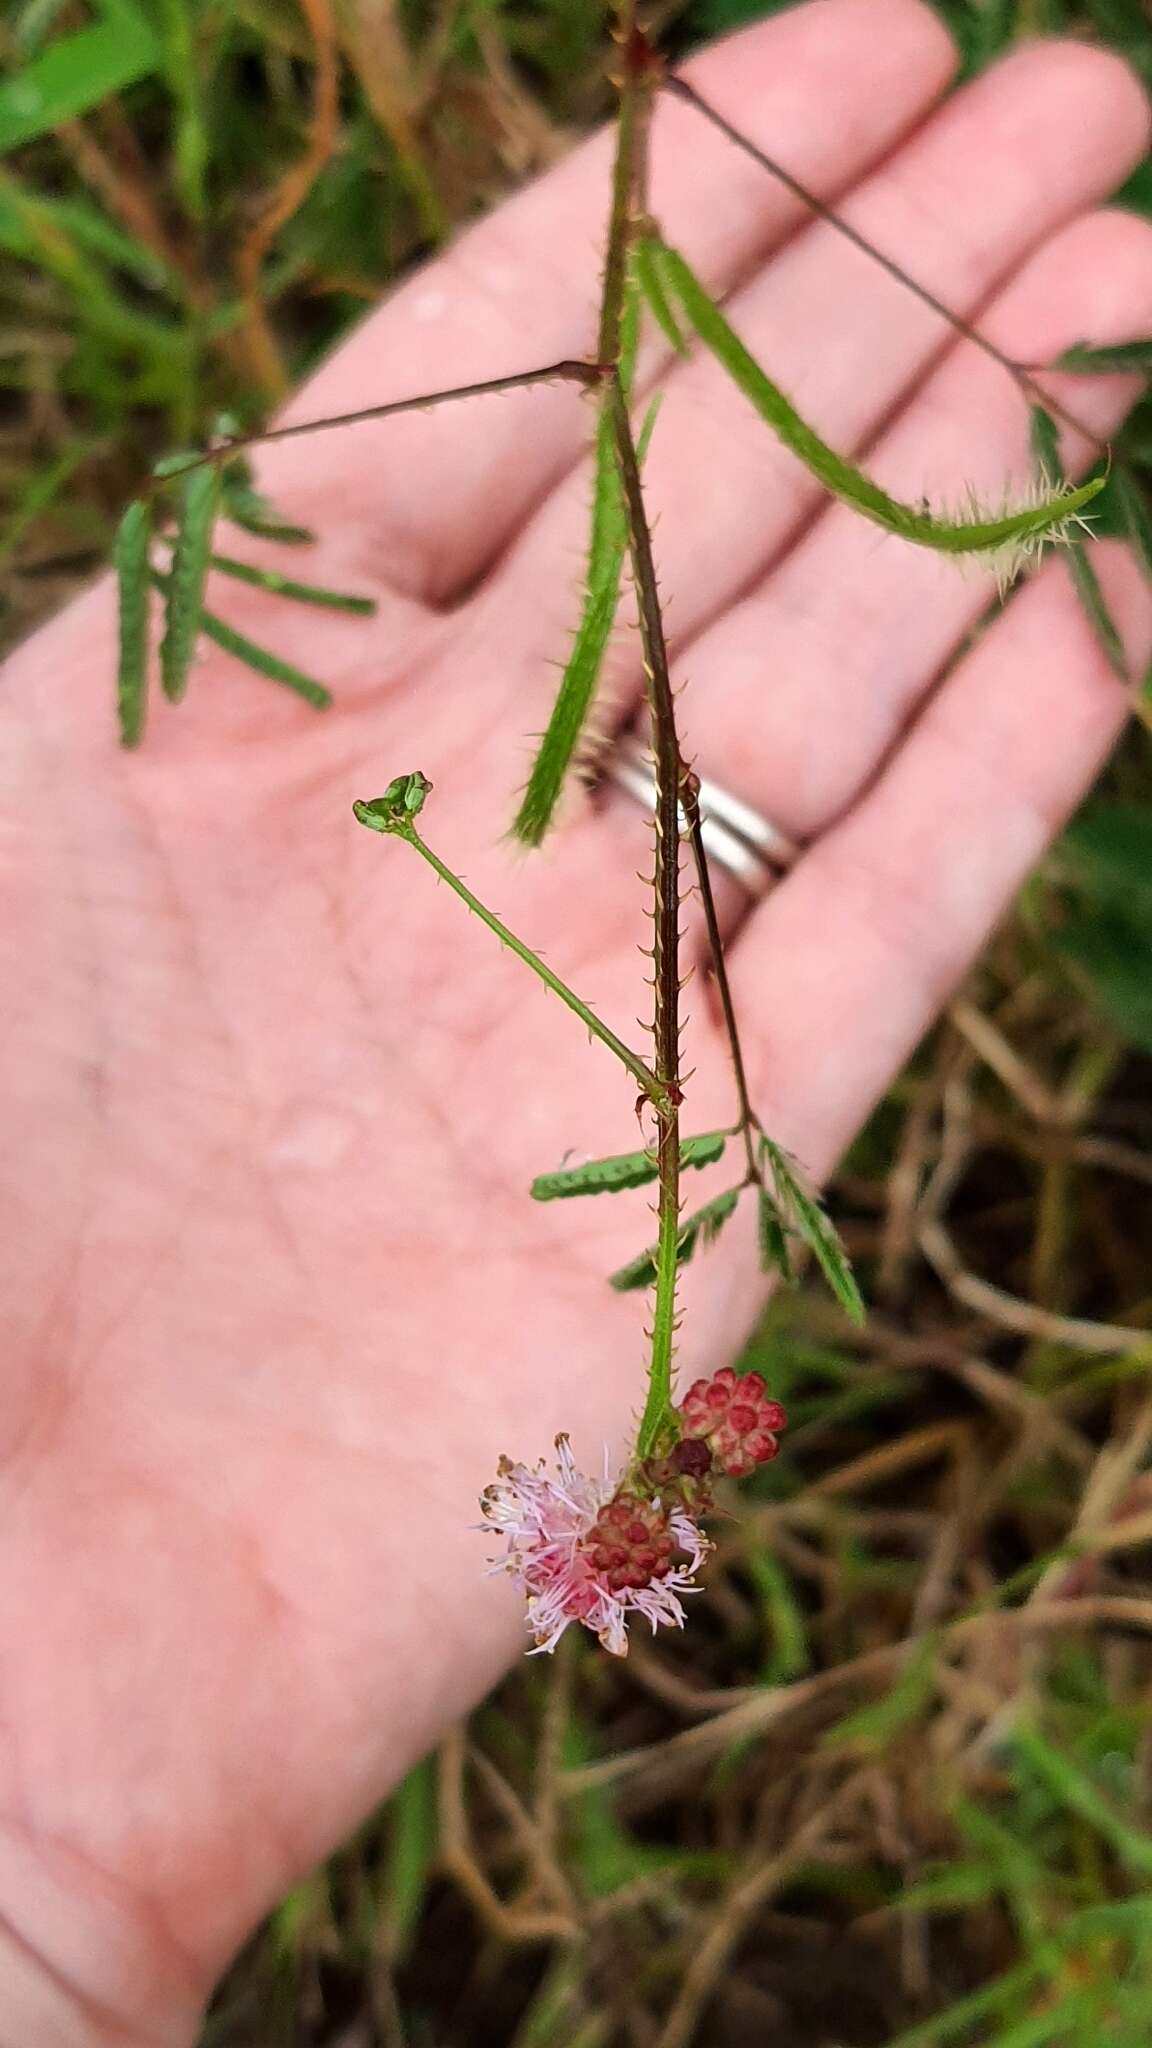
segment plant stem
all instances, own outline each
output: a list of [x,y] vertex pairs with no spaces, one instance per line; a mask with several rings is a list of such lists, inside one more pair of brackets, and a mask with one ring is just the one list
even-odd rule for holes
[[[412,823],[393,824],[388,830],[413,846],[439,877],[494,934],[555,994],[580,1018],[590,1033],[612,1051],[633,1077],[659,1114],[663,1112],[667,1091],[659,1076],[606,1025],[597,1017],[590,1007],[490,910],[482,903],[426,843]],[[357,807],[362,822],[370,822]]]
[[745,1147],[748,1184],[758,1184],[761,1177],[753,1143],[753,1131],[758,1127],[749,1092],[745,1066],[703,838],[699,804],[699,779],[691,770],[684,778],[681,799],[688,830],[703,909],[709,945],[728,1043],[739,1108],[739,1127]]
[[630,248],[646,210],[647,142],[653,92],[658,75],[658,59],[636,22],[636,0],[620,0],[616,38],[621,46],[622,66],[610,208],[597,347],[602,373],[620,373],[623,344],[623,319]]
[[647,1397],[637,1437],[637,1455],[650,1454],[670,1416],[680,1222],[679,936],[680,786],[683,773],[649,528],[643,501],[639,465],[620,368],[620,329],[630,247],[646,211],[647,134],[652,95],[659,72],[656,58],[636,20],[636,0],[621,0],[618,31],[622,52],[621,96],[600,332],[602,371],[610,375],[606,403],[627,514],[630,554],[637,592],[643,657],[651,712],[656,780],[656,847],[653,916],[655,1074],[662,1093],[657,1105],[658,1221],[655,1285]]
[[680,792],[683,774],[650,532],[643,502],[639,466],[623,391],[618,377],[611,386],[609,404],[629,523],[630,547],[638,598],[642,646],[652,724],[656,787],[653,956],[655,1071],[664,1095],[658,1110],[657,1156],[659,1172],[657,1261],[648,1395],[637,1438],[638,1456],[652,1452],[671,1405],[672,1363],[675,1328],[680,1205],[679,942]]
[[1106,451],[1108,443],[1036,383],[1032,368],[1008,355],[970,322],[955,311],[848,222],[834,207],[814,193],[781,163],[749,139],[680,76],[666,73],[660,81],[661,88],[690,106],[804,204],[817,218],[821,219],[943,319],[957,333],[971,342],[1010,375],[1030,403],[1043,403],[1098,450]]
[[634,153],[637,141],[639,107],[637,93],[627,90],[627,78],[622,90],[618,118],[607,248],[598,335],[597,351],[600,364],[618,369],[621,355],[621,328],[626,285],[627,262],[633,216],[635,168]]
[[603,373],[598,363],[575,359],[565,359],[541,368],[490,379],[284,426],[230,437],[153,481],[153,490],[210,463],[223,462],[242,451],[334,428],[375,421],[472,397],[497,394],[552,381],[572,381],[589,388],[601,383]]

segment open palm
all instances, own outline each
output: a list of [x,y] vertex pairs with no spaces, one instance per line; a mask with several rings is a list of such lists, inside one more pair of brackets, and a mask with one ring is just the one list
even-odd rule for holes
[[[221,592],[219,608],[331,681],[339,703],[324,719],[214,656],[199,661],[187,705],[125,758],[111,735],[113,599],[101,586],[19,654],[4,682],[0,817],[4,1402],[0,1417],[0,1902],[28,2012],[67,2016],[27,2040],[187,2041],[212,1980],[261,1911],[340,1838],[513,1654],[522,1622],[509,1587],[483,1578],[474,1502],[502,1450],[532,1459],[562,1427],[585,1458],[623,1440],[643,1390],[642,1305],[603,1284],[649,1232],[643,1196],[565,1213],[528,1204],[528,1180],[563,1157],[637,1143],[628,1079],[405,849],[359,830],[350,805],[415,767],[436,785],[424,818],[430,843],[622,1033],[639,1043],[648,827],[622,800],[574,801],[553,845],[528,859],[500,844],[573,620],[590,414],[570,388],[552,387],[268,449],[259,478],[286,511],[320,527],[317,577],[380,596],[376,625],[269,609],[262,594]],[[940,682],[988,589],[827,505],[710,364],[675,367],[646,469],[689,757],[811,846],[787,882],[743,920],[733,893],[731,965],[762,1117],[818,1173],[829,1168],[1103,758],[1124,706],[1056,563]],[[1142,153],[1145,106],[1115,60],[1070,44],[1033,47],[932,114],[953,60],[936,20],[913,0],[817,0],[696,60],[699,88],[936,291],[1022,360],[1148,328],[1152,237],[1138,221],[1091,209]],[[677,103],[656,117],[654,201],[668,234],[731,304],[733,322],[821,432],[908,498],[1026,474],[1027,416],[1009,378]],[[544,363],[589,347],[609,152],[599,137],[406,285],[296,401],[299,418]],[[741,1224],[691,1278],[684,1371],[729,1358],[756,1311],[760,1284]],[[730,1114],[724,1047],[702,982],[691,999],[689,1130]],[[1100,550],[1109,599],[1141,660],[1152,621],[1129,562]],[[1133,394],[1113,379],[1052,386],[1106,434]],[[641,694],[638,648],[620,643],[611,688],[623,713]]]

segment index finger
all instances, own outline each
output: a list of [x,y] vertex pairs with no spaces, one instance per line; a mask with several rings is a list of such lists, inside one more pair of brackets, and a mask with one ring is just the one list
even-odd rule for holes
[[[603,130],[404,283],[292,400],[284,424],[528,369],[593,351],[613,138]],[[260,455],[260,478],[292,517],[363,527],[374,568],[385,583],[435,604],[448,604],[497,558],[533,506],[587,445],[588,417],[569,387],[547,388],[359,426],[353,434],[285,442]],[[940,95],[953,69],[954,48],[937,18],[921,0],[810,0],[808,4],[718,44],[683,68],[702,94],[721,96],[728,116],[770,146],[804,182],[831,197],[887,152]],[[653,202],[676,224],[677,240],[713,288],[727,291],[804,217],[803,206],[683,104],[661,96],[652,128]]]

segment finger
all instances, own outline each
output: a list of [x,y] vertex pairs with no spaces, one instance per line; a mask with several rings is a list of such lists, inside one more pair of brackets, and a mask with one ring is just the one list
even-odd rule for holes
[[[994,593],[992,574],[883,535],[847,507],[833,504],[771,576],[684,651],[682,667],[691,680],[680,700],[682,737],[688,759],[797,839],[823,830],[865,785]],[[1001,366],[961,341],[868,458],[869,472],[900,497],[955,504],[970,487],[991,507],[1023,489],[1033,471],[1027,404]],[[1053,238],[1027,265],[982,320],[983,331],[1018,360],[1051,360],[1085,332],[1116,341],[1146,328],[1152,303],[1152,228],[1134,217],[1109,212],[1083,218]],[[1139,391],[1138,380],[1049,378],[1046,385],[1095,435],[1111,433]],[[1084,467],[1095,447],[1086,436],[1069,436],[1063,451],[1070,470]]]
[[[847,217],[959,312],[968,312],[1047,233],[1109,190],[1142,153],[1147,131],[1147,102],[1131,73],[1109,54],[1056,42],[1018,54],[965,90],[843,205]],[[781,448],[714,362],[698,358],[671,376],[646,469],[646,497],[657,526],[656,549],[674,652],[759,576],[820,501],[821,489],[796,459]],[[735,297],[732,324],[826,439],[846,451],[863,445],[951,337],[941,319],[825,223],[813,225]],[[505,571],[507,603],[526,620],[522,665],[528,729],[540,726],[537,703],[551,682],[541,663],[571,622],[571,580],[586,519],[587,482],[581,477],[564,486],[526,536]],[[634,641],[623,642],[605,689],[625,706],[637,702],[643,681]],[[523,749],[509,776],[522,781]]]
[[[604,131],[466,235],[446,254],[411,278],[350,338],[292,402],[285,421],[301,420],[525,369],[594,350],[603,237],[607,219],[612,138]],[[494,560],[544,490],[587,444],[589,419],[568,385],[360,426],[352,433],[273,445],[260,458],[260,476],[291,513],[313,523],[359,524],[365,538],[365,562],[393,585],[437,603],[447,602]],[[703,93],[721,98],[733,119],[770,138],[800,176],[823,192],[837,192],[893,144],[943,90],[954,63],[953,45],[921,0],[814,0],[695,57],[684,71]],[[662,98],[653,123],[653,191],[692,256],[716,288],[726,288],[788,233],[803,213],[798,203],[684,105]]]
[[[870,794],[844,820],[806,851],[796,870],[748,921],[729,959],[739,1013],[765,1022],[748,1050],[766,1127],[796,1149],[813,1171],[824,1174],[960,980],[1022,882],[1096,774],[1126,714],[1128,695],[1108,667],[1061,561],[1052,561],[958,666]],[[1152,639],[1152,599],[1125,550],[1108,543],[1096,555],[1108,602],[1125,636],[1134,673],[1147,661]]]

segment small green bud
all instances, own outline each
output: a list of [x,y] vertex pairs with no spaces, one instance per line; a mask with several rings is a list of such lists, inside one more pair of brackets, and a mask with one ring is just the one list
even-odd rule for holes
[[384,833],[399,831],[421,811],[432,784],[419,770],[395,778],[381,797],[371,800],[354,802],[353,811],[358,821],[372,829]]

